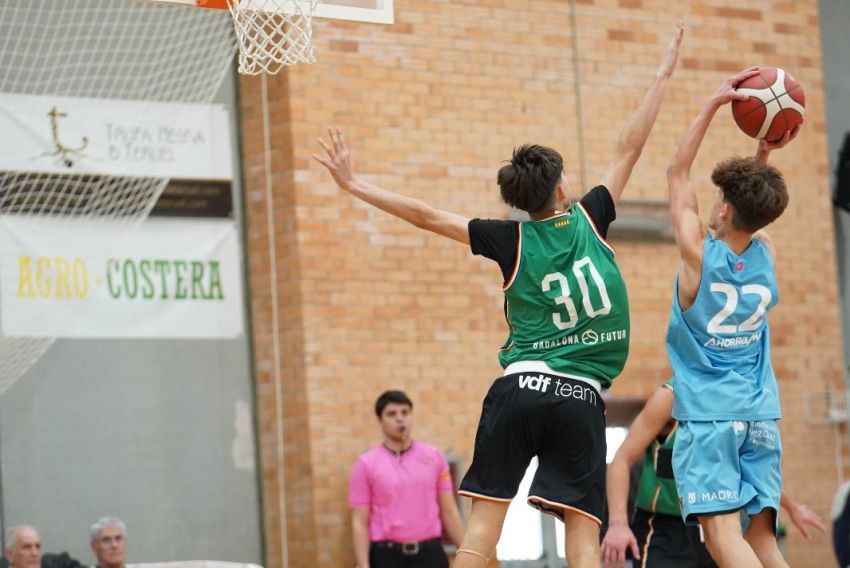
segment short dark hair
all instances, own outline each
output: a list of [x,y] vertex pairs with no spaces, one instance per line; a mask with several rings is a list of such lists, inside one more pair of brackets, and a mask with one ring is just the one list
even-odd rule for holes
[[406,394],[399,390],[388,390],[381,394],[376,401],[375,406],[375,412],[378,417],[381,417],[384,409],[388,404],[393,403],[408,405],[412,410],[413,404]]
[[563,172],[563,159],[557,151],[544,146],[526,144],[514,149],[511,161],[500,169],[497,175],[497,182],[500,187],[502,199],[510,206],[532,213],[542,210],[551,202],[554,191],[561,179]]
[[777,219],[786,208],[789,200],[786,184],[780,171],[773,166],[759,164],[752,158],[734,157],[719,163],[712,173],[711,180],[722,192],[724,200],[731,205],[733,210],[732,223],[734,228],[752,233],[757,231]]

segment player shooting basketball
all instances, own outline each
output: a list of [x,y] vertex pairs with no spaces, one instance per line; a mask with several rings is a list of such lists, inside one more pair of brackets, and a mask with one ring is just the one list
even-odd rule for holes
[[[699,521],[704,529],[707,548],[720,568],[787,567],[774,538],[781,491],[781,442],[777,422],[781,415],[777,384],[771,364],[767,312],[778,303],[774,243],[762,229],[781,215],[789,201],[785,182],[779,170],[766,164],[770,152],[787,144],[799,132],[799,125],[776,142],[760,141],[755,158],[732,158],[717,165],[711,177],[718,189],[706,227],[699,218],[696,198],[688,174],[713,116],[722,105],[749,97],[734,88],[760,71],[754,67],[728,78],[706,102],[680,144],[667,171],[672,225],[683,262],[676,281],[667,338],[668,355],[677,381],[673,415],[679,424],[673,452],[673,470],[685,522]],[[742,534],[739,511],[743,509],[751,518],[746,535]]]
[[529,213],[530,222],[470,219],[431,207],[421,201],[384,190],[353,174],[348,148],[339,129],[329,129],[330,142],[319,140],[327,156],[312,156],[328,169],[339,186],[359,199],[422,228],[471,246],[471,251],[496,261],[502,270],[509,335],[499,354],[505,375],[495,380],[484,402],[471,466],[462,483],[460,493],[473,498],[470,518],[454,567],[484,566],[497,545],[507,509],[533,456],[539,456],[539,466],[529,494],[530,505],[564,520],[566,527],[566,557],[573,568],[599,568],[599,531],[604,503],[605,467],[605,419],[601,393],[622,371],[628,351],[629,311],[625,285],[605,237],[620,197],[656,120],[669,77],[676,65],[684,29],[680,23],[644,98],[628,120],[601,181],[569,209],[569,188],[564,177],[562,157],[554,149],[528,144],[515,149],[511,161],[500,169],[497,178],[504,202]]

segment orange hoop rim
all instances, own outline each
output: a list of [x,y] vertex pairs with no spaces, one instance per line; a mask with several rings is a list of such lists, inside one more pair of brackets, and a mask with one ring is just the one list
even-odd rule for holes
[[198,7],[214,9],[228,9],[228,4],[227,0],[196,0],[196,4]]

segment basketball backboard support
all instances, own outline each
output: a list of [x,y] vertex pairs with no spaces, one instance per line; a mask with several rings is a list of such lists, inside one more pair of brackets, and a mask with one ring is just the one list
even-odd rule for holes
[[323,18],[386,24],[394,23],[393,0],[325,0],[319,2],[314,12],[315,16]]
[[[393,0],[321,0],[313,12],[313,16],[321,18],[384,24],[394,24]],[[227,8],[226,0],[153,0],[159,2],[188,5],[212,8]],[[242,0],[250,2],[252,0]]]

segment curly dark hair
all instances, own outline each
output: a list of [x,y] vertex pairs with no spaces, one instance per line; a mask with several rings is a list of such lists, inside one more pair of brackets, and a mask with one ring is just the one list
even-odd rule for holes
[[510,206],[532,213],[542,210],[550,203],[554,191],[561,179],[563,171],[563,159],[557,151],[544,146],[526,144],[514,149],[511,161],[500,169],[497,176],[497,182],[500,187],[502,199]]
[[712,173],[711,180],[722,192],[724,200],[731,205],[733,210],[732,222],[733,228],[753,233],[777,219],[787,207],[789,200],[786,184],[780,171],[773,166],[757,164],[753,158],[732,157],[718,164]]

